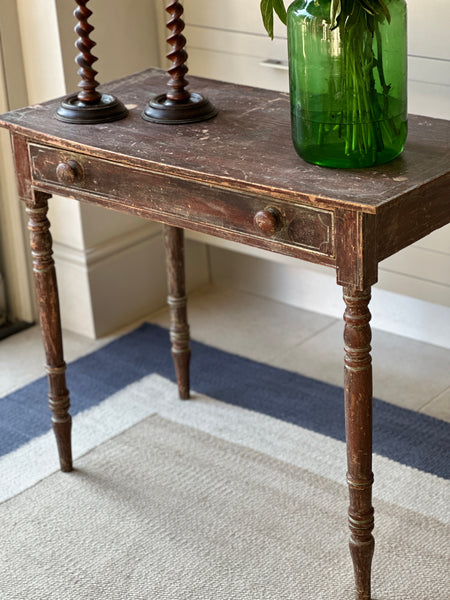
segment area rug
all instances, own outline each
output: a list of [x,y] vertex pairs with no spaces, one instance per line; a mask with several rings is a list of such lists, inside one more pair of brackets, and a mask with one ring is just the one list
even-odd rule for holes
[[[178,401],[167,331],[148,324],[68,366],[68,378],[73,404],[75,471],[69,475],[58,472],[53,437],[49,429],[45,380],[38,380],[0,400],[0,476],[2,500],[0,507],[0,600],[248,600],[353,600],[353,578],[347,543],[343,393],[342,389],[192,342],[192,401]],[[445,598],[450,586],[449,498],[449,424],[375,400],[374,411],[376,543],[373,579],[373,600],[433,600]]]

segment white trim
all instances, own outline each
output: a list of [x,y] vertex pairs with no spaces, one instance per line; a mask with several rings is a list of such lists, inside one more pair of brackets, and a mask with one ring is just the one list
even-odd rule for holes
[[28,102],[33,105],[64,94],[66,90],[56,7],[56,0],[17,0],[17,12],[20,26],[21,42],[28,95]]
[[[85,250],[54,242],[53,249],[57,275],[63,328],[92,339],[108,334],[148,313],[159,309],[165,303],[165,279],[163,246],[160,228],[139,227],[138,229],[124,232],[107,241]],[[148,263],[148,268],[144,273],[142,266]]]
[[0,326],[5,323],[5,322],[7,318],[6,311],[7,307],[5,287],[4,279],[1,270],[0,272]]
[[[93,339],[106,335],[139,319],[163,307],[166,301],[166,277],[164,247],[161,227],[157,224],[151,223],[133,230],[123,232],[111,239],[88,249],[78,249],[55,241],[53,247],[58,283],[63,328]],[[209,284],[209,267],[206,246],[189,241],[186,245],[186,264],[188,291]]]
[[160,227],[154,224],[148,225],[148,224],[133,230],[126,231],[115,237],[94,247],[86,249],[79,249],[57,242],[54,243],[53,248],[55,259],[61,261],[72,264],[81,268],[91,269],[99,263],[117,254],[131,249],[134,247],[146,242],[153,237],[160,235]]
[[[23,212],[19,202],[18,197],[13,160],[8,132],[0,130],[0,215],[1,241],[4,271],[6,283],[9,318],[32,322],[36,316],[31,282],[29,262],[23,217]],[[0,112],[5,112],[11,108],[11,99],[8,93],[6,58],[2,48],[3,36],[0,40]]]

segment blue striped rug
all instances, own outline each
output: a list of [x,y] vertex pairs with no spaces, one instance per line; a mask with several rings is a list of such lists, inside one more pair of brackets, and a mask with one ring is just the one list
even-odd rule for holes
[[[343,389],[307,377],[230,354],[192,340],[191,382],[195,392],[237,406],[275,418],[340,441],[345,441]],[[94,407],[128,386],[153,373],[175,382],[168,331],[156,325],[144,324],[140,328],[100,349],[73,362],[68,368],[67,379],[71,395],[71,414],[75,416]],[[374,404],[374,453],[397,462],[446,479],[450,479],[450,424],[440,420],[375,399]],[[50,430],[49,411],[47,407],[47,379],[43,377],[0,399],[0,457],[8,454]]]

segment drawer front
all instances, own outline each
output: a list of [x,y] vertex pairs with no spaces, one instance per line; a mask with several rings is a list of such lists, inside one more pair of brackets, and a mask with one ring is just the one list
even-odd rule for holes
[[153,172],[80,154],[34,144],[29,144],[33,184],[56,194],[67,195],[82,200],[93,201],[121,211],[140,215],[155,220],[217,235],[224,238],[250,242],[254,237],[253,245],[289,254],[288,247],[301,248],[326,257],[334,257],[334,216],[332,212],[258,196],[223,188],[187,178]]

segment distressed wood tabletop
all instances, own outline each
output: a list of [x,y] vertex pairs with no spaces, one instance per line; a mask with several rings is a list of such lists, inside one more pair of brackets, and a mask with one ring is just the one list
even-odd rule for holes
[[141,114],[149,98],[164,91],[167,79],[164,73],[157,69],[150,69],[108,84],[103,88],[122,100],[129,110],[129,117],[115,123],[79,126],[59,122],[53,117],[60,101],[54,100],[0,116],[0,123],[13,131],[27,135],[50,145],[55,138],[60,146],[101,157],[118,159],[159,172],[185,175],[216,185],[251,191],[266,192],[294,202],[300,198],[302,202],[328,207],[351,206],[372,214],[393,200],[426,186],[431,194],[430,183],[444,179],[449,183],[450,157],[450,121],[410,115],[408,140],[403,154],[389,164],[367,169],[341,170],[324,168],[306,163],[296,155],[291,140],[288,94],[193,77],[189,77],[191,89],[206,95],[219,110],[218,116],[210,121],[184,125],[161,125],[143,121]]

